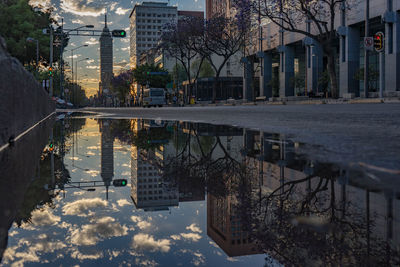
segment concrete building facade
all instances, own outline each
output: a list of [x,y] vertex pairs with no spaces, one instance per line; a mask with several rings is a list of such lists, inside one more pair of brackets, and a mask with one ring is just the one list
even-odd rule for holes
[[[400,1],[378,0],[370,1],[370,37],[379,32],[383,32],[385,36],[385,49],[381,54],[372,50],[369,54],[369,69],[372,74],[370,80],[368,94],[365,95],[362,73],[364,66],[364,42],[366,0],[358,2],[350,8],[339,6],[336,14],[334,26],[337,32],[336,69],[340,97],[378,97],[382,88],[382,97],[400,96]],[[264,96],[268,98],[272,96],[283,98],[302,95],[322,95],[329,91],[329,85],[324,85],[321,79],[327,72],[327,57],[323,53],[322,47],[315,39],[307,38],[302,34],[282,31],[276,24],[263,24],[261,37],[258,31],[254,39],[262,38],[262,46],[257,45],[249,55],[243,60],[245,67],[243,93],[245,100],[251,101],[258,96]],[[255,77],[259,77],[260,85],[259,93],[254,94],[253,82]],[[299,28],[312,29],[305,21]]]
[[130,19],[130,63],[132,68],[134,68],[138,65],[142,54],[151,49],[156,47],[160,39],[163,25],[169,23],[176,21],[178,17],[177,7],[169,6],[168,3],[150,2],[144,2],[141,4],[136,4],[133,9],[129,17]]

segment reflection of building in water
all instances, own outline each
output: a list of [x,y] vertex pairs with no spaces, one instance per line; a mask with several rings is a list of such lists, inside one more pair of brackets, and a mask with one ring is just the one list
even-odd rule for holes
[[[145,211],[160,210],[168,210],[170,207],[178,205],[178,191],[177,187],[165,182],[162,177],[162,168],[167,152],[169,145],[167,144],[160,144],[158,148],[150,149],[140,149],[133,145],[131,149],[131,197],[137,209],[144,209]],[[136,122],[135,127],[135,132],[139,131],[141,127]]]
[[[253,224],[263,223],[270,233],[269,237],[281,237],[274,240],[270,238],[261,241],[267,247],[279,248],[282,243],[293,245],[288,248],[297,248],[296,252],[289,249],[279,251],[292,259],[296,257],[304,258],[307,253],[316,254],[319,259],[325,260],[326,251],[343,249],[343,255],[334,255],[330,260],[335,264],[346,259],[346,253],[356,258],[359,252],[363,256],[355,260],[358,262],[374,258],[371,265],[391,265],[396,254],[395,249],[400,243],[400,225],[398,218],[400,201],[394,197],[398,188],[388,188],[384,182],[378,184],[377,180],[384,181],[384,175],[373,181],[368,177],[354,171],[343,170],[332,164],[324,164],[304,159],[295,158],[300,145],[269,134],[245,130],[244,145],[246,149],[246,156],[245,161],[248,167],[254,169],[254,173],[259,175],[260,192],[264,198],[274,192],[274,198],[270,198],[270,204],[274,200],[281,204],[280,199],[286,199],[285,206],[286,217],[299,219],[298,233],[302,232],[301,228],[314,230],[316,234],[325,226],[324,221],[336,222],[341,231],[346,231],[346,237],[341,240],[340,247],[333,242],[331,247],[324,242],[318,251],[320,255],[312,250],[316,240],[298,239],[294,236],[289,235],[290,229],[284,228],[279,230],[277,216],[273,212],[279,210],[278,206],[263,207],[269,215],[265,221],[254,221]],[[308,218],[320,218],[322,227],[314,225]],[[324,240],[331,240],[338,236],[329,232],[324,235]],[[300,252],[299,244],[309,246],[306,251]],[[283,227],[292,224],[283,222]],[[315,263],[310,259],[311,264]]]
[[224,197],[218,197],[208,194],[207,197],[207,235],[214,240],[217,245],[230,257],[248,255],[260,253],[254,243],[250,239],[247,231],[243,230],[244,224],[243,219],[237,209],[237,202],[235,197],[231,195]]
[[111,120],[99,120],[99,127],[101,135],[101,176],[104,183],[106,187],[106,199],[108,199],[108,189],[111,184],[114,174],[114,166],[113,143],[114,139],[110,129],[111,124]]

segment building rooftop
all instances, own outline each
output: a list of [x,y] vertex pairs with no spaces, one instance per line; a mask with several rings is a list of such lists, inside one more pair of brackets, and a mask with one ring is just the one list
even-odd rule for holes
[[137,7],[143,7],[147,8],[151,7],[158,8],[162,7],[166,8],[177,9],[177,7],[175,6],[168,6],[168,3],[166,2],[144,2],[140,4],[135,4],[135,5],[132,11],[129,16],[129,18],[131,17]]

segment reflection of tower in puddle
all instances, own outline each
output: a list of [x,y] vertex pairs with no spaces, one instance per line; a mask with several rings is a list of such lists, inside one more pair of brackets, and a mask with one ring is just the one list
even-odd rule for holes
[[236,198],[232,195],[228,195],[224,197],[217,197],[211,194],[207,194],[207,235],[214,240],[217,245],[230,257],[256,254],[260,253],[254,243],[249,238],[248,232],[243,230],[243,221],[239,211],[237,210],[238,206]]
[[[169,210],[169,207],[178,206],[179,201],[178,196],[178,191],[177,187],[163,180],[162,175],[162,168],[166,154],[166,148],[168,145],[161,144],[158,148],[145,150],[132,145],[131,152],[131,197],[137,209],[143,209],[146,211],[165,210]],[[137,123],[135,126],[136,131],[141,130]]]
[[113,156],[113,143],[114,139],[112,135],[110,127],[112,121],[108,120],[99,120],[99,124],[101,135],[101,176],[104,183],[106,187],[106,199],[108,199],[108,190],[114,175]]

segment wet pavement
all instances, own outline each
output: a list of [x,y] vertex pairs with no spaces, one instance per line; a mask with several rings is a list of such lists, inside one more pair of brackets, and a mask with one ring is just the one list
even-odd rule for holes
[[400,174],[392,170],[364,164],[339,164],[328,161],[317,161],[309,152],[324,148],[310,144],[294,141],[285,135],[236,127],[185,122],[144,119],[113,119],[95,114],[76,113],[72,114],[60,114],[38,126],[21,140],[0,154],[0,256],[3,265],[96,266],[245,266],[399,266],[400,224],[400,187],[398,183]]

